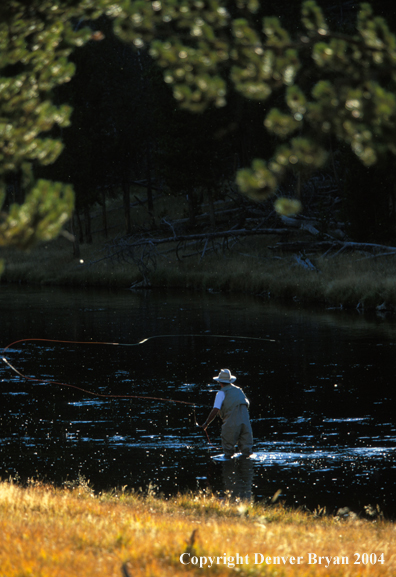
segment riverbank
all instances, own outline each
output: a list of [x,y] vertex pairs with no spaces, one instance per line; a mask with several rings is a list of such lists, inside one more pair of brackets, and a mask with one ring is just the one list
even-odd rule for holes
[[[0,282],[83,287],[100,287],[122,289],[157,288],[170,287],[183,289],[248,293],[280,301],[291,301],[327,307],[354,309],[361,311],[396,311],[396,255],[374,255],[360,251],[323,254],[307,248],[305,252],[283,252],[278,247],[279,235],[269,234],[206,242],[196,245],[168,242],[163,245],[128,246],[137,239],[173,237],[168,226],[163,230],[158,219],[156,233],[137,233],[132,237],[121,236],[122,217],[114,208],[106,239],[100,229],[93,234],[93,243],[80,244],[78,258],[74,255],[71,241],[63,237],[40,245],[28,253],[4,248],[0,255],[5,263],[5,269]],[[134,228],[140,231],[147,220],[147,210],[139,205],[134,211]],[[285,238],[291,243],[294,239],[312,241],[312,236],[291,230]],[[183,216],[183,207],[178,205],[172,213],[173,218]],[[193,232],[198,233],[208,230],[198,225]]]
[[149,287],[153,289],[167,287],[208,291],[243,292],[281,301],[292,301],[328,307],[337,307],[370,311],[378,309],[393,312],[396,308],[396,257],[390,256],[381,259],[365,258],[360,254],[339,255],[333,258],[323,258],[308,254],[309,262],[316,268],[304,268],[303,263],[298,263],[294,255],[274,255],[270,248],[271,238],[265,237],[265,242],[261,239],[245,239],[240,241],[236,247],[224,253],[211,254],[202,259],[197,255],[180,261],[174,254],[167,255],[148,265],[143,273],[138,264],[121,259],[107,258],[106,242],[82,245],[80,259],[73,257],[71,243],[61,238],[46,245],[42,245],[27,253],[12,250],[2,251],[6,265],[1,282],[83,287],[101,287],[123,289]]
[[213,572],[218,576],[228,576],[231,570],[247,576],[261,575],[308,576],[349,575],[392,576],[396,570],[396,536],[394,524],[379,516],[364,520],[353,514],[329,516],[323,511],[307,512],[287,509],[281,505],[268,505],[222,500],[211,494],[200,493],[176,496],[168,499],[128,492],[126,488],[96,495],[84,480],[74,486],[59,488],[34,483],[24,488],[16,484],[5,482],[0,483],[0,525],[2,538],[0,544],[0,573],[9,577],[32,574],[36,577],[110,575],[127,577],[181,575],[187,573],[201,575],[202,569]]

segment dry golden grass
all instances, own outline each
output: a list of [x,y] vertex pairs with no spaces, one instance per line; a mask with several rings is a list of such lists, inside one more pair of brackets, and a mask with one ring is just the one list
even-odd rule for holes
[[[122,576],[122,566],[134,577],[176,576],[188,574],[201,575],[203,568],[219,576],[229,576],[231,569],[242,575],[290,576],[309,577],[330,575],[371,576],[392,576],[396,574],[396,526],[382,519],[374,522],[358,519],[343,521],[336,517],[319,516],[299,511],[248,503],[232,503],[207,494],[183,495],[166,500],[148,495],[129,494],[123,491],[94,495],[86,485],[71,489],[33,484],[25,488],[4,481],[0,486],[0,575],[8,577],[63,577]],[[237,553],[242,563],[235,564]]]

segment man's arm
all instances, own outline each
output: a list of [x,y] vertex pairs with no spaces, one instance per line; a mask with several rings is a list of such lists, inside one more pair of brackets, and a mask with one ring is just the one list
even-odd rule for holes
[[214,407],[211,411],[204,424],[199,426],[205,430],[207,430],[206,429],[216,416],[219,411],[219,409]]

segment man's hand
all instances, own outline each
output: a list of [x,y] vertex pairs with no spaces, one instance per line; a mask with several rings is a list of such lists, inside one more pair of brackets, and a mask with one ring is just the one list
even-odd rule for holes
[[216,416],[219,411],[219,409],[215,408],[214,407],[206,420],[203,425],[198,425],[199,427],[204,429],[205,430]]

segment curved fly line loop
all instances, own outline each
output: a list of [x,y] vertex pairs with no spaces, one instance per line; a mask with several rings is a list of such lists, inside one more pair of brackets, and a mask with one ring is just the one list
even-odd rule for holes
[[[19,339],[11,343],[4,348],[2,360],[9,368],[22,378],[28,381],[46,383],[74,389],[88,395],[100,398],[127,399],[136,399],[157,401],[188,405],[193,407],[195,425],[198,425],[195,413],[196,403],[181,400],[141,395],[121,395],[106,393],[99,393],[90,391],[76,385],[53,380],[36,378],[27,376],[10,363],[6,356],[6,350],[19,343],[34,342],[61,343],[87,345],[100,345],[132,347],[142,345],[150,340],[159,338],[195,337],[254,340],[272,342],[276,342],[275,339],[256,337],[203,334],[184,334],[182,335],[155,335],[144,339],[136,343],[100,342],[102,341],[79,341],[58,339],[36,338]],[[213,447],[206,429],[204,431],[208,441]]]

